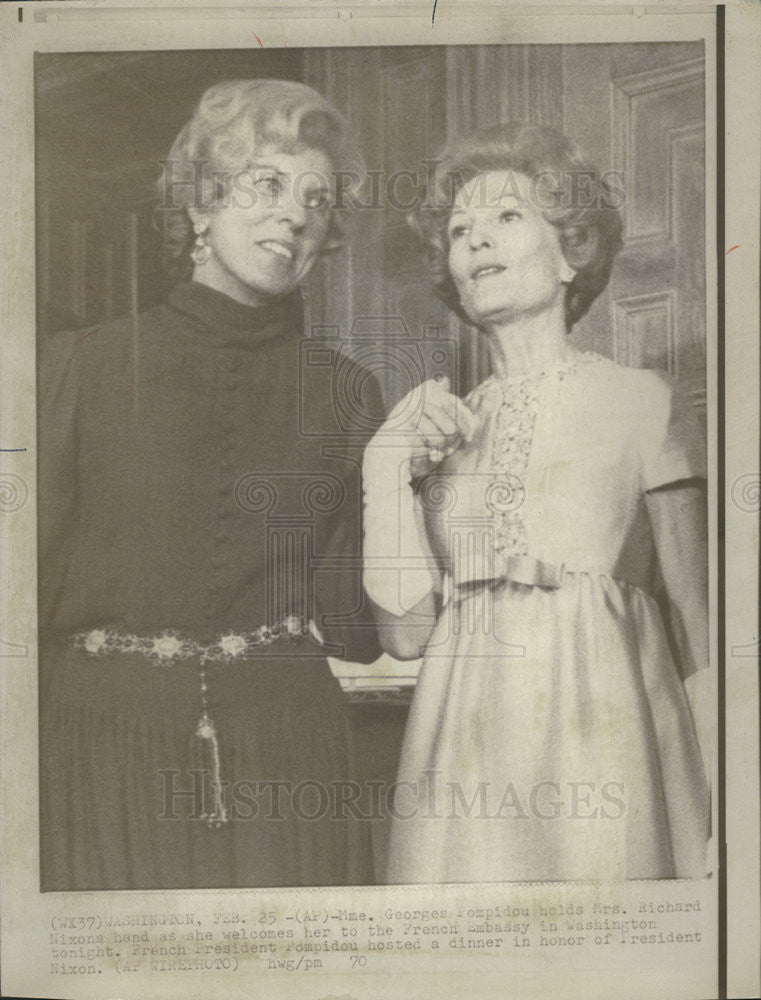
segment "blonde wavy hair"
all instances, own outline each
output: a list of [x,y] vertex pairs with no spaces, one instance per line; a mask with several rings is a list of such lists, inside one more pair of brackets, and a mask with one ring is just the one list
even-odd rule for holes
[[[230,193],[236,175],[248,168],[265,147],[290,154],[316,148],[326,155],[335,169],[360,170],[362,159],[347,122],[331,103],[310,87],[295,81],[271,79],[247,79],[218,83],[204,93],[193,115],[177,136],[166,159],[158,182],[159,202],[156,213],[157,224],[164,236],[164,264],[174,282],[188,279],[192,272],[191,250],[194,242],[193,225],[187,209],[192,206],[202,211],[213,211]],[[326,245],[335,246],[341,242],[343,230],[338,212],[333,208]]]

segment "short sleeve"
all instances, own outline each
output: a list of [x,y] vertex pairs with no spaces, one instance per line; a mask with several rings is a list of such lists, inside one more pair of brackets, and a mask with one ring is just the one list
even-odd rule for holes
[[687,395],[665,373],[641,372],[647,376],[643,389],[640,431],[640,473],[642,490],[646,491],[681,481],[706,477],[706,446],[704,434],[696,411]]

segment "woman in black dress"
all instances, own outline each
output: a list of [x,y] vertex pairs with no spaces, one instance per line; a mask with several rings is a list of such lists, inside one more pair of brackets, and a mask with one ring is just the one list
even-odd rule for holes
[[380,401],[373,381],[361,378],[366,409],[356,414],[337,404],[341,385],[359,377],[349,360],[319,344],[316,364],[304,336],[299,287],[321,253],[336,243],[337,223],[331,205],[331,175],[355,156],[345,124],[332,106],[310,88],[292,81],[251,80],[220,84],[207,91],[164,164],[162,204],[169,262],[180,277],[167,303],[137,317],[79,333],[53,335],[39,353],[39,559],[41,719],[41,878],[43,890],[310,885],[369,881],[365,834],[345,800],[352,792],[348,721],[325,653],[370,662],[379,653],[356,569],[361,540],[359,460]]

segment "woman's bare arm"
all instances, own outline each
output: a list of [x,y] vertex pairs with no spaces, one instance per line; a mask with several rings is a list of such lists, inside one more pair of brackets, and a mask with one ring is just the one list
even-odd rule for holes
[[706,768],[709,773],[713,757],[715,704],[713,690],[713,679],[709,669],[708,600],[708,560],[706,494],[703,486],[686,483],[656,489],[645,495],[662,575],[666,587],[672,631],[684,665],[685,683]]

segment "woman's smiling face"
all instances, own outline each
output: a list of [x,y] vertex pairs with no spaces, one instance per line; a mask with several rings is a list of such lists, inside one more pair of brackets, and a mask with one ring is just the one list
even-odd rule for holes
[[193,278],[243,303],[255,306],[292,291],[307,277],[325,244],[330,222],[329,196],[332,167],[329,158],[322,151],[309,148],[300,152],[286,153],[277,150],[263,151],[250,168],[236,177],[225,203],[202,217],[208,224],[204,239],[211,252],[207,260],[195,268]]
[[565,288],[562,282],[573,276],[563,256],[557,229],[543,217],[531,195],[531,181],[527,176],[510,171],[493,171],[477,175],[461,187],[454,202],[448,226],[449,252],[449,269],[465,311],[478,324],[489,325],[513,321],[523,315],[540,313],[563,304]]

